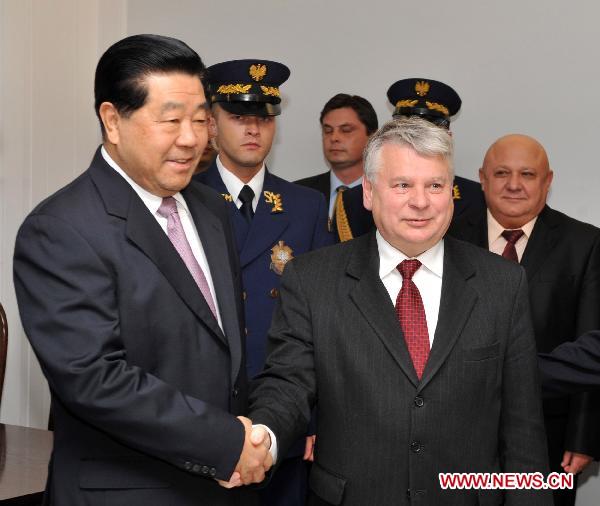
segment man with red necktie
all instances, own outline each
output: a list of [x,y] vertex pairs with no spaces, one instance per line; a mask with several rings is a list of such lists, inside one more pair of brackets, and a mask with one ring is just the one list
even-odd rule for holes
[[[530,304],[538,352],[546,353],[567,340],[600,327],[600,229],[576,220],[550,208],[546,203],[553,177],[546,152],[538,141],[528,136],[512,134],[499,139],[487,150],[480,173],[488,211],[463,215],[451,225],[450,233],[456,237],[478,245],[522,265],[527,275]],[[544,415],[548,441],[550,464],[552,471],[579,473],[600,453],[600,436],[597,428],[600,423],[600,404],[598,394],[585,393],[544,401]],[[574,505],[576,489],[554,491],[556,505]]]
[[547,460],[534,341],[528,307],[524,270],[482,249],[444,236],[452,217],[453,142],[447,130],[420,118],[394,119],[372,135],[365,152],[365,203],[373,215],[377,230],[353,240],[297,258],[288,265],[282,279],[280,298],[269,334],[269,354],[264,372],[255,379],[250,397],[250,419],[271,429],[278,452],[284,451],[303,430],[313,406],[317,406],[317,437],[311,476],[309,505],[366,505],[474,506],[482,504],[551,505],[551,495],[541,490],[442,490],[439,481],[440,472],[547,472]]

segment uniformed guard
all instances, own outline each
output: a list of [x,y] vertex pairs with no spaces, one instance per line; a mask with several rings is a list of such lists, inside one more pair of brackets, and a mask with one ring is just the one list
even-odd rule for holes
[[[247,365],[248,376],[252,378],[262,370],[266,356],[267,335],[276,301],[281,277],[288,262],[298,255],[333,243],[333,236],[327,231],[327,208],[324,197],[317,191],[290,183],[272,174],[266,167],[264,162],[271,148],[276,129],[276,116],[281,113],[280,85],[288,79],[290,72],[286,66],[278,62],[255,59],[222,62],[208,68],[208,86],[212,112],[211,127],[220,153],[207,171],[194,177],[217,190],[229,204],[241,264],[245,302]],[[306,500],[306,464],[302,461],[304,439],[288,454],[269,484],[262,492],[263,505],[304,505]]]
[[[419,116],[443,128],[450,129],[451,118],[459,112],[461,105],[461,100],[457,92],[450,86],[442,82],[425,78],[410,78],[397,81],[388,88],[387,96],[390,102],[395,107],[393,117],[410,116]],[[373,229],[374,225],[370,212],[362,206],[362,185],[345,191],[342,197],[344,209],[351,233],[340,234],[340,240],[346,240],[363,234]],[[485,202],[480,183],[455,175],[453,188],[454,208],[453,220],[467,211],[474,211],[485,209]]]

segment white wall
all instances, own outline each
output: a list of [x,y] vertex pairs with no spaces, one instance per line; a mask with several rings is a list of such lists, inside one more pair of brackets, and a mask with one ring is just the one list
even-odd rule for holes
[[[48,396],[44,380],[20,328],[12,283],[12,253],[17,226],[35,204],[84,169],[99,139],[92,103],[93,70],[99,56],[108,45],[126,34],[155,32],[182,38],[199,52],[207,64],[234,58],[258,57],[283,61],[293,70],[290,80],[283,85],[284,109],[269,166],[277,173],[290,180],[326,170],[321,154],[318,115],[324,103],[337,92],[357,93],[371,100],[382,123],[392,115],[384,93],[392,82],[403,77],[429,77],[453,84],[463,99],[463,110],[453,126],[457,148],[457,173],[474,179],[484,151],[495,138],[511,131],[535,135],[547,148],[555,173],[551,204],[577,218],[600,225],[600,172],[596,166],[595,148],[600,112],[597,28],[600,5],[594,2],[455,0],[451,2],[419,2],[339,0],[260,0],[250,3],[201,0],[0,0],[0,298],[7,311],[11,333],[8,369],[0,415],[1,422],[40,427],[46,424]],[[581,487],[577,506],[596,506],[600,497],[600,482],[597,465]]]
[[93,75],[99,54],[111,43],[125,34],[125,3],[117,0],[1,0],[0,5],[0,204],[0,298],[6,310],[9,324],[9,344],[7,368],[0,415],[1,422],[36,427],[46,427],[48,418],[49,400],[48,389],[37,362],[20,326],[12,281],[12,256],[17,229],[26,215],[37,203],[72,179],[86,168],[100,139],[93,109]]
[[292,69],[291,79],[282,86],[285,105],[279,124],[279,133],[270,165],[275,172],[291,180],[327,169],[321,156],[318,117],[323,104],[338,91],[360,94],[372,102],[382,122],[390,118],[392,109],[385,96],[388,86],[400,78],[422,76],[449,82],[463,98],[463,109],[453,125],[457,149],[457,174],[475,179],[486,148],[498,137],[509,132],[523,132],[538,138],[546,147],[556,173],[551,204],[580,219],[600,225],[600,199],[595,197],[600,186],[600,171],[596,166],[596,144],[599,132],[600,102],[597,91],[600,79],[597,51],[600,4],[590,1],[568,2],[553,0],[544,2],[469,0],[408,2],[395,0],[366,1],[356,0],[305,0],[301,1],[259,0],[251,3],[215,1],[171,0],[166,7],[164,0],[128,0],[127,33],[155,32],[180,37],[197,50],[207,64],[235,58],[257,57],[282,61]]

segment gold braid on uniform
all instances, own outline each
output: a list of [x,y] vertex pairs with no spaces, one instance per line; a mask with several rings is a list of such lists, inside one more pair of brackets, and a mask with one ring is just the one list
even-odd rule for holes
[[344,242],[353,239],[353,235],[349,224],[347,215],[344,207],[342,194],[347,188],[340,188],[338,191],[336,196],[335,207],[336,225],[340,242]]

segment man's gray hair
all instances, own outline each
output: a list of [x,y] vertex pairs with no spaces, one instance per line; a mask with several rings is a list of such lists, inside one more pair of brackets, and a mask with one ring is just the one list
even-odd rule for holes
[[394,119],[386,123],[375,133],[370,138],[364,152],[364,168],[365,176],[370,182],[374,182],[380,166],[379,160],[381,148],[386,144],[395,144],[401,146],[408,146],[421,156],[426,157],[440,157],[448,163],[449,173],[452,182],[453,176],[453,140],[448,130],[416,116]]

